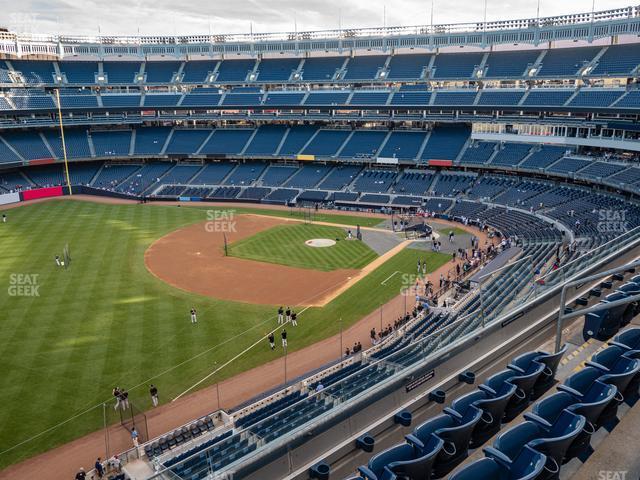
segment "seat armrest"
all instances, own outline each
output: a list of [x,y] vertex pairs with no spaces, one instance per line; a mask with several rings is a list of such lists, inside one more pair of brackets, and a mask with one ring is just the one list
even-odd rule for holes
[[369,480],[378,480],[378,477],[366,466],[362,466],[358,467],[358,472],[365,478]]
[[405,438],[408,443],[413,445],[413,446],[422,450],[426,447],[425,446],[423,442],[413,434],[410,434],[405,436]]
[[604,373],[609,373],[610,371],[610,369],[599,363],[591,361],[587,361],[585,364],[585,366],[590,366],[595,368],[603,372]]
[[537,424],[546,429],[550,429],[553,425],[543,418],[539,416],[536,414],[530,412],[526,412],[523,416],[526,420],[531,421]]
[[509,468],[512,466],[512,462],[507,455],[497,449],[490,446],[483,448],[483,452],[484,452],[486,456],[493,459],[504,466]]
[[512,364],[508,364],[510,365],[507,365],[507,368],[523,375],[526,373],[525,370],[520,367],[517,366]]
[[558,391],[562,391],[581,399],[583,398],[583,394],[576,390],[566,385],[562,384],[557,386]]
[[458,412],[450,407],[445,407],[443,410],[443,412],[453,417],[458,420],[461,420],[463,417],[463,415]]

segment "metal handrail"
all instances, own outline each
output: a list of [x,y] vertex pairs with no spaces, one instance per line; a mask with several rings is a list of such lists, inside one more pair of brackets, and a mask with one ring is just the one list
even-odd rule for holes
[[59,35],[5,32],[0,32],[0,42],[67,44],[97,44],[107,46],[130,45],[161,45],[174,46],[201,44],[222,44],[247,42],[254,43],[279,41],[348,40],[356,38],[402,36],[455,34],[467,32],[472,33],[482,33],[532,28],[547,29],[553,27],[582,24],[589,24],[624,20],[640,17],[640,5],[621,8],[556,16],[482,22],[452,23],[447,24],[377,27],[350,29],[330,29],[313,31],[227,34],[191,35],[174,36],[170,35],[147,35],[143,36],[119,35]]

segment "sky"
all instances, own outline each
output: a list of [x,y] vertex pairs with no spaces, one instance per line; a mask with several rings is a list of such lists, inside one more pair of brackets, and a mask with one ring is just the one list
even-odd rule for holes
[[[236,33],[294,31],[297,24],[297,31],[348,28],[429,24],[431,15],[431,3],[434,2],[433,15],[435,24],[481,21],[484,17],[484,3],[480,0],[222,0],[180,2],[175,0],[100,0],[0,0],[0,26],[16,32],[56,34],[95,35],[172,35]],[[487,0],[487,20],[536,17],[537,0]],[[540,16],[549,16],[591,11],[593,0],[540,0]],[[629,6],[638,3],[631,0],[595,0],[595,10],[604,10]]]

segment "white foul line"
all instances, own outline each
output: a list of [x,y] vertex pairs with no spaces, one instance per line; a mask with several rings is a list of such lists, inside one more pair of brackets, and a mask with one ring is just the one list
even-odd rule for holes
[[[285,323],[277,327],[266,335],[262,337],[257,341],[247,348],[232,358],[209,374],[181,393],[171,401],[174,402],[186,394],[227,366],[246,353],[252,349],[256,346],[264,342],[264,339],[268,337],[268,335],[277,332],[280,328],[284,326],[291,321],[285,321]],[[306,307],[298,313],[300,315],[306,311],[310,307]]]
[[381,285],[385,285],[388,280],[392,278],[392,277],[396,274],[401,272],[396,270],[395,272],[394,272],[388,277],[383,281],[382,280]]

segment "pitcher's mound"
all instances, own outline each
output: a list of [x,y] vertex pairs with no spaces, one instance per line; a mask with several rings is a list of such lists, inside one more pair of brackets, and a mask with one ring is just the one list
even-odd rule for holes
[[310,239],[305,242],[306,245],[312,247],[320,248],[325,247],[330,247],[336,244],[336,241],[329,239]]

